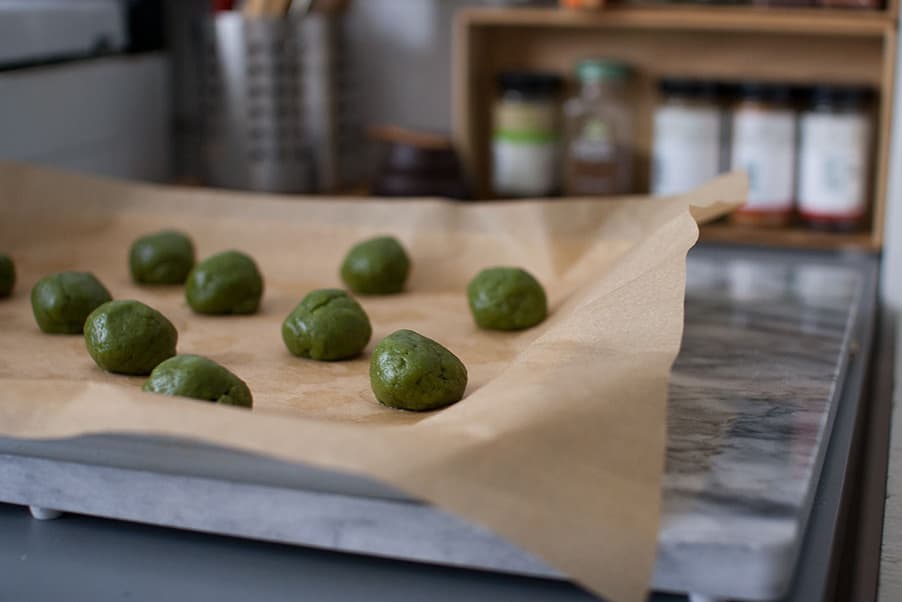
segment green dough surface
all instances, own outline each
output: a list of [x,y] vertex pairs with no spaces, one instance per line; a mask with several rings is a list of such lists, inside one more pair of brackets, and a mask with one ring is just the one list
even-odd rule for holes
[[111,294],[93,274],[84,272],[60,272],[43,277],[33,287],[31,293],[31,301],[34,317],[40,329],[45,333],[58,334],[82,334],[86,318],[99,306],[111,300]]
[[263,281],[255,262],[246,254],[233,250],[219,253],[208,258],[196,265],[189,274],[186,286],[186,299],[191,308],[196,312],[204,314],[251,314],[256,312],[259,306],[263,290]]
[[141,237],[132,244],[129,255],[130,274],[135,282],[145,284],[180,284],[184,283],[195,261],[193,244],[188,236],[178,231],[163,231]]
[[375,347],[370,364],[370,378],[373,391],[378,401],[387,406],[412,411],[426,411],[438,409],[459,401],[463,396],[467,383],[467,370],[463,363],[450,351],[435,341],[410,330],[399,330],[385,338]]
[[16,278],[15,266],[12,260],[8,255],[0,254],[0,298],[10,297],[15,284]]
[[138,301],[130,300],[117,300],[103,304],[92,312],[85,323],[84,330],[86,345],[89,353],[98,366],[110,372],[131,375],[147,375],[162,361],[175,355],[178,333],[172,323],[158,311]]
[[321,289],[310,292],[285,319],[282,326],[282,338],[290,352],[297,356],[324,361],[340,360],[355,356],[362,352],[371,338],[372,330],[368,316],[360,305],[344,291],[336,289]]
[[341,277],[350,290],[359,294],[392,294],[400,292],[403,288],[410,270],[410,259],[399,241],[393,237],[385,236],[367,240],[354,245],[347,255],[341,267]]
[[144,391],[173,396],[180,396],[212,402],[219,404],[252,408],[252,395],[246,383],[225,367],[207,358],[195,355],[185,354],[166,359],[154,368],[143,387]]
[[473,316],[478,326],[484,329],[499,330],[519,330],[529,328],[542,322],[547,317],[547,301],[545,292],[542,286],[531,274],[519,268],[495,267],[481,271],[468,285],[467,292],[469,305]]

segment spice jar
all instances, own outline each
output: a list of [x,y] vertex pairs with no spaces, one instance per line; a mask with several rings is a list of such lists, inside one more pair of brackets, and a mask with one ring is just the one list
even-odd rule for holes
[[406,197],[438,196],[459,199],[468,199],[471,195],[459,158],[449,138],[445,135],[433,132],[408,129],[392,125],[380,125],[370,128],[370,137],[381,143],[382,156],[369,191],[375,196]]
[[559,96],[563,86],[562,78],[554,74],[534,72],[503,72],[496,78],[501,93],[494,107],[492,155],[493,159],[493,188],[496,195],[504,197],[548,196],[559,192],[559,157],[560,137]]
[[721,102],[720,87],[715,83],[681,79],[662,79],[658,85],[660,103],[654,112],[651,186],[653,195],[669,195],[683,193],[713,178],[722,171],[722,149],[725,131]]
[[631,191],[632,142],[633,138],[631,104],[626,99],[626,85],[632,69],[617,61],[595,59],[581,61],[576,68],[580,86],[579,93],[565,103],[565,121],[566,143],[564,155],[565,191],[567,195],[600,195],[625,194]]
[[739,96],[732,115],[731,169],[745,171],[749,178],[749,192],[747,202],[731,215],[731,219],[738,224],[766,227],[778,227],[787,225],[791,220],[794,203],[796,153],[796,116],[791,104],[791,94],[788,86],[751,83],[739,86]]
[[867,210],[868,181],[872,131],[872,121],[869,109],[872,94],[868,89],[848,87],[820,86],[813,91],[811,106],[800,116],[800,168],[798,193],[799,211],[804,221],[816,228],[839,230],[852,230],[860,227]]

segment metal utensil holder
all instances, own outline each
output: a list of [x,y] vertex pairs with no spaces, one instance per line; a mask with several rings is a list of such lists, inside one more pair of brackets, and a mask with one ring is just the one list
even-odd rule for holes
[[211,18],[204,71],[204,159],[208,183],[215,186],[258,191],[292,193],[313,192],[316,188],[316,173],[308,128],[307,104],[304,87],[304,31],[311,16],[246,19],[238,12],[222,12]]
[[365,141],[357,109],[359,105],[344,37],[343,21],[340,12],[312,12],[303,20],[303,92],[305,99],[306,131],[314,159],[318,191],[331,192],[344,190],[359,183],[363,175]]

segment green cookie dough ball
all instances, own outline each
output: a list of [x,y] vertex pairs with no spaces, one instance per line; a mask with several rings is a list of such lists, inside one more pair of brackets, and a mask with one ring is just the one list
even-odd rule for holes
[[109,292],[93,274],[84,272],[62,272],[45,276],[36,283],[31,292],[31,301],[33,313],[39,327],[44,333],[61,334],[82,334],[86,319],[92,311],[112,298]]
[[357,355],[365,348],[371,337],[372,329],[368,316],[360,305],[344,291],[335,289],[322,289],[309,292],[284,321],[282,327],[282,338],[290,352],[295,355],[316,360],[328,361],[345,359]]
[[16,279],[16,275],[14,263],[10,257],[4,254],[0,254],[0,298],[9,297],[14,287]]
[[92,312],[85,322],[84,331],[87,350],[98,366],[110,372],[131,375],[147,375],[162,361],[175,355],[178,335],[176,329],[170,321],[158,311],[138,301],[130,300],[116,300],[103,304]]
[[463,396],[467,383],[467,370],[463,363],[447,349],[435,341],[410,330],[399,330],[385,338],[375,347],[370,364],[370,378],[373,391],[377,399],[383,404],[395,408],[414,411],[426,411],[438,409],[459,401]]
[[219,253],[208,258],[196,265],[189,273],[186,288],[186,299],[191,308],[196,312],[204,314],[251,314],[257,311],[263,293],[263,281],[255,262],[246,254],[232,250]]
[[410,271],[410,261],[402,245],[393,237],[385,236],[367,240],[354,245],[347,255],[341,267],[341,277],[350,290],[359,294],[391,294],[401,292]]
[[194,247],[189,237],[181,232],[173,231],[162,231],[141,237],[132,244],[129,255],[129,264],[132,277],[135,282],[145,284],[183,284],[194,264]]
[[213,402],[219,404],[252,408],[252,395],[246,383],[222,365],[201,356],[185,354],[169,358],[157,365],[152,371],[148,380],[143,386],[144,391],[173,396],[179,396]]
[[467,292],[470,309],[478,326],[485,329],[500,330],[519,330],[529,328],[542,322],[547,317],[547,301],[545,291],[539,282],[529,273],[519,268],[496,267],[482,270],[468,285]]

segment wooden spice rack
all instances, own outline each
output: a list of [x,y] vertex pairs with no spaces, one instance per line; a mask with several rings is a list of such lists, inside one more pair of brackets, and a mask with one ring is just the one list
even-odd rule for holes
[[862,10],[687,6],[617,6],[593,13],[558,9],[476,8],[459,11],[455,25],[453,73],[455,139],[480,198],[490,198],[490,158],[491,111],[495,96],[494,75],[505,69],[547,69],[571,76],[578,60],[589,57],[616,58],[635,67],[636,152],[634,189],[648,191],[652,114],[657,102],[656,81],[663,76],[680,76],[723,81],[757,80],[806,84],[834,83],[870,86],[879,92],[873,176],[871,218],[866,232],[844,233],[814,232],[803,226],[774,230],[716,224],[702,228],[702,238],[724,242],[810,248],[850,248],[878,250],[882,247],[897,36],[896,25],[897,5],[893,0],[886,10]]

